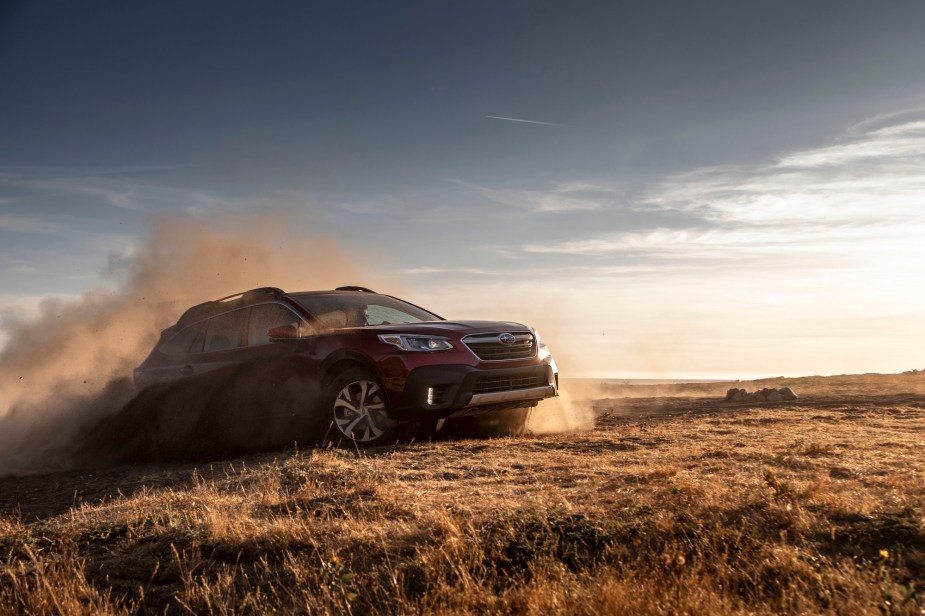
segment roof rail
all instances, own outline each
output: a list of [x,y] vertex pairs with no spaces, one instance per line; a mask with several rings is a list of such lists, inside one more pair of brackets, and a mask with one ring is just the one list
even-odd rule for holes
[[193,306],[185,311],[177,322],[182,323],[194,320],[198,318],[207,316],[228,304],[238,301],[256,299],[265,296],[273,296],[284,295],[284,291],[275,287],[262,287],[234,294],[215,300],[209,301]]
[[337,291],[348,291],[361,292],[374,293],[376,292],[368,288],[359,286],[342,286],[335,289]]
[[216,302],[221,302],[232,301],[236,299],[250,299],[266,295],[280,295],[284,294],[284,291],[275,287],[262,287],[235,294],[233,294],[213,301]]

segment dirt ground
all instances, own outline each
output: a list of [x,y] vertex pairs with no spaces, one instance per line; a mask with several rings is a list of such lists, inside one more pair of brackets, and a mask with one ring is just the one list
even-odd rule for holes
[[[785,421],[795,432],[789,436],[806,438],[819,432],[816,428],[822,417],[850,418],[855,422],[875,416],[900,417],[897,409],[920,410],[925,400],[925,376],[924,372],[891,375],[877,374],[765,379],[758,380],[664,385],[631,385],[582,383],[574,388],[576,404],[592,407],[595,415],[594,430],[530,438],[504,443],[504,450],[521,450],[526,454],[552,449],[579,451],[585,449],[588,456],[603,452],[600,442],[617,439],[627,446],[626,431],[650,423],[662,430],[682,432],[700,422],[768,425]],[[277,458],[279,454],[264,454],[229,462],[219,461],[207,464],[168,464],[107,468],[18,477],[14,476],[0,477],[0,512],[32,518],[58,515],[81,503],[94,504],[131,494],[143,488],[164,488],[183,484],[192,473],[209,476],[221,475],[240,464],[257,464]],[[797,402],[729,403],[723,399],[728,388],[737,387],[753,391],[768,387],[790,387],[800,395]],[[421,465],[432,454],[437,472],[448,459],[443,454],[459,449],[473,454],[499,446],[487,441],[470,444],[437,443],[429,446],[414,445],[409,449],[422,457]],[[370,456],[395,456],[400,451],[409,454],[407,445],[368,452]],[[901,422],[902,427],[923,428],[919,422]],[[715,447],[729,447],[718,438]]]
[[[450,475],[461,492],[470,489],[466,473],[453,472],[455,459],[483,453],[483,460],[492,460],[503,450],[506,458],[533,462],[528,474],[538,471],[552,479],[557,473],[574,478],[578,469],[548,464],[551,452],[572,452],[572,462],[612,453],[644,450],[655,443],[650,439],[640,439],[630,433],[657,431],[662,447],[683,446],[695,441],[697,448],[741,454],[742,444],[730,443],[730,435],[748,436],[748,449],[783,445],[794,440],[829,442],[833,426],[848,421],[850,426],[864,425],[862,432],[884,430],[881,446],[890,447],[889,433],[901,434],[910,446],[925,445],[924,417],[918,414],[925,402],[925,371],[895,375],[870,374],[665,385],[582,384],[575,388],[576,404],[592,406],[595,417],[594,430],[524,438],[512,442],[484,441],[401,445],[366,452],[372,459],[408,458],[411,466],[430,467],[431,473]],[[32,518],[58,515],[81,503],[98,504],[148,488],[162,488],[182,485],[193,474],[216,477],[243,465],[261,465],[287,454],[270,453],[235,460],[200,464],[168,464],[117,467],[38,475],[0,477],[0,512]],[[737,387],[749,390],[789,386],[800,395],[797,402],[729,403],[722,400],[728,388]],[[504,474],[491,473],[499,484],[507,483]],[[860,443],[854,440],[843,448],[856,448]],[[878,444],[866,443],[863,449],[878,448]]]
[[[925,373],[907,373],[678,385],[594,385],[575,390],[576,403],[592,407],[596,422],[592,430],[509,439],[453,440],[401,444],[363,452],[343,450],[287,450],[210,463],[134,466],[0,479],[0,512],[31,538],[54,528],[68,536],[92,585],[102,579],[131,612],[155,607],[157,611],[195,604],[192,577],[156,584],[159,574],[122,575],[109,563],[120,542],[106,543],[107,558],[99,557],[93,540],[74,540],[87,534],[59,529],[115,519],[126,505],[166,494],[191,498],[207,486],[213,498],[236,498],[261,484],[254,496],[235,502],[253,520],[313,520],[379,520],[384,561],[368,561],[366,530],[332,539],[336,556],[392,579],[412,563],[426,579],[434,560],[423,564],[385,530],[399,523],[439,526],[442,538],[467,528],[481,538],[503,513],[511,529],[522,529],[519,520],[541,518],[547,532],[568,532],[556,539],[559,545],[594,521],[595,556],[579,566],[554,550],[542,557],[565,567],[560,587],[548,580],[545,595],[530,584],[541,577],[535,560],[528,561],[532,574],[503,591],[483,580],[450,587],[402,582],[400,590],[371,598],[341,593],[348,608],[365,613],[439,611],[567,612],[569,587],[605,588],[612,603],[575,603],[585,611],[623,612],[640,570],[659,569],[646,580],[652,594],[639,613],[670,613],[681,606],[693,613],[852,612],[920,613],[925,588]],[[800,398],[794,402],[728,403],[723,398],[728,387],[755,389],[790,386]],[[636,540],[657,548],[647,556],[619,553]],[[182,545],[198,553],[219,539],[183,539]],[[335,530],[324,525],[314,527],[313,551]],[[753,542],[754,562],[745,563],[744,537]],[[672,579],[689,574],[683,590]],[[179,542],[171,533],[170,548],[176,556]],[[268,549],[244,542],[261,555]],[[200,566],[203,581],[212,569]],[[339,611],[325,603],[320,611]],[[139,598],[138,587],[151,588]]]

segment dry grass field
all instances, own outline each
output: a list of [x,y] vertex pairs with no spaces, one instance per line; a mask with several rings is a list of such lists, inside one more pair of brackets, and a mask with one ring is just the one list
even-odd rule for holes
[[[441,441],[405,444],[363,452],[333,449],[277,452],[210,464],[141,466],[0,479],[0,614],[173,613],[538,614],[925,614],[925,374],[793,379],[683,386],[600,386],[590,396],[597,420],[594,430],[510,439]],[[790,385],[801,398],[794,402],[735,404],[722,401],[727,387],[757,388]]]

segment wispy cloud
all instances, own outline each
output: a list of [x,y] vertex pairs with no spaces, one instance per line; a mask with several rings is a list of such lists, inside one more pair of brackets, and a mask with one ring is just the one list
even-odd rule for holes
[[443,274],[459,274],[485,276],[495,276],[507,273],[497,269],[490,269],[470,267],[440,267],[424,266],[422,267],[408,268],[399,270],[399,273],[405,275],[420,275]]
[[17,275],[30,275],[38,271],[33,263],[16,257],[4,254],[0,254],[0,272],[5,272]]
[[798,152],[782,158],[775,167],[783,169],[827,167],[877,164],[882,162],[922,158],[925,153],[925,119],[873,130],[844,144],[839,144]]
[[525,252],[595,256],[621,254],[662,259],[705,260],[730,260],[738,262],[772,256],[797,256],[843,249],[847,244],[857,248],[859,242],[882,241],[891,235],[892,228],[881,229],[879,234],[867,226],[846,225],[835,227],[812,226],[781,229],[761,227],[745,227],[727,230],[714,228],[697,227],[682,229],[661,228],[648,231],[607,234],[584,239],[548,244],[526,244],[521,247]]
[[851,136],[863,135],[884,126],[892,126],[901,125],[911,121],[920,120],[925,114],[925,107],[916,107],[902,110],[879,114],[866,118],[859,122],[851,126],[845,131],[846,135]]
[[16,214],[0,214],[0,231],[16,233],[43,234],[49,234],[64,235],[74,228],[68,221],[56,220],[45,217],[20,215]]
[[855,263],[860,259],[879,259],[883,254],[895,258],[903,253],[914,259],[925,256],[920,240],[925,234],[925,121],[907,118],[906,122],[873,128],[830,145],[791,153],[766,166],[733,166],[706,168],[666,178],[650,187],[632,207],[642,213],[656,211],[665,222],[656,228],[604,233],[547,244],[528,243],[521,247],[525,252],[592,256],[617,255],[661,259],[712,259],[756,261],[771,255],[777,258],[808,259],[807,266],[817,259]]
[[[241,210],[248,203],[199,190],[184,190],[160,184],[143,181],[130,177],[131,173],[149,171],[155,168],[125,168],[121,169],[77,170],[30,170],[0,171],[0,188],[27,193],[31,200],[47,204],[56,202],[71,205],[78,200],[82,203],[93,203],[144,214],[154,212],[186,209],[188,213],[213,213],[219,210]],[[7,197],[8,202],[15,201]]]
[[561,127],[566,126],[563,124],[519,118],[489,115],[485,115],[485,118],[504,121],[515,122],[546,126]]
[[351,216],[365,217],[374,216],[379,220],[387,222],[412,220],[417,223],[441,223],[470,221],[473,216],[472,212],[434,199],[431,195],[411,193],[400,197],[394,197],[386,196],[375,199],[359,200],[337,203],[334,207],[338,210]]
[[78,195],[85,196],[117,208],[139,211],[143,210],[136,197],[136,192],[122,182],[114,182],[110,179],[90,176],[78,177],[58,177],[38,176],[20,173],[0,172],[0,186],[24,189],[31,191],[61,195]]
[[[399,270],[399,274],[413,276],[444,276],[448,275],[459,276],[495,278],[503,279],[533,277],[540,279],[552,276],[561,277],[569,277],[578,276],[584,278],[599,276],[613,277],[622,276],[636,276],[642,274],[662,272],[665,268],[654,265],[573,265],[553,266],[545,265],[528,266],[520,265],[508,268],[501,268],[494,266],[489,268],[471,267],[433,267],[429,266],[403,269]],[[683,267],[688,270],[696,269],[696,267]]]
[[792,153],[767,166],[707,168],[668,178],[652,187],[643,197],[639,208],[689,214],[713,223],[774,224],[813,221],[821,224],[920,220],[925,194],[925,121],[917,120],[897,125],[882,127],[831,145]]
[[573,181],[552,184],[547,190],[535,190],[511,188],[501,188],[484,186],[456,179],[446,179],[460,188],[472,192],[497,203],[540,213],[570,212],[596,210],[611,206],[620,200],[621,194],[619,189],[589,182]]

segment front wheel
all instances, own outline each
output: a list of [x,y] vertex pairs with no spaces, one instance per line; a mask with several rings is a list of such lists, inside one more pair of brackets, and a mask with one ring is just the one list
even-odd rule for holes
[[335,377],[328,387],[325,404],[330,420],[329,440],[337,443],[347,440],[363,447],[369,447],[397,440],[400,426],[387,410],[381,385],[370,371],[358,368],[349,370]]

